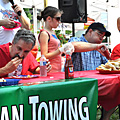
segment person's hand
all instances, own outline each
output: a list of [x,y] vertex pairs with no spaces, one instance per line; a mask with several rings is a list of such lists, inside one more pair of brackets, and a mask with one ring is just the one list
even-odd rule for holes
[[13,59],[5,65],[4,70],[6,70],[7,73],[10,73],[16,70],[18,66],[21,62],[21,61],[22,60],[17,57]]
[[108,59],[110,59],[110,54],[109,50],[106,45],[98,44],[97,51],[99,52]]
[[52,68],[48,59],[46,59],[47,63],[46,65],[47,67],[47,72],[50,72],[51,68]]
[[69,43],[63,44],[63,46],[59,48],[60,52],[66,53],[66,52],[68,49],[71,53],[71,55],[74,51],[74,47],[71,42],[67,42]]
[[16,4],[14,5],[15,7],[12,6],[12,8],[13,8],[15,13],[17,14],[18,12],[22,13],[22,11],[21,7]]
[[2,20],[2,26],[4,26],[6,28],[14,28],[16,24],[13,19],[6,19]]

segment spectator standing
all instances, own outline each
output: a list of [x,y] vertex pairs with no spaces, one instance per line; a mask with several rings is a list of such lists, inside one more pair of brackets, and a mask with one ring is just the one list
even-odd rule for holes
[[[15,3],[15,6],[17,7],[13,8],[12,9],[12,4],[8,1],[10,0],[0,0],[0,44],[6,44],[4,43],[12,42],[13,39],[15,34],[19,28],[9,30],[5,30],[2,26],[6,27],[7,28],[13,28],[15,26],[15,22],[14,21],[20,22],[21,24],[21,28],[30,29],[30,22],[29,17],[28,19],[24,11],[19,5]],[[18,16],[17,13],[19,11],[21,12],[21,16]]]
[[40,16],[37,16],[38,20],[41,20],[43,17],[43,19],[45,23],[45,25],[44,29],[40,30],[40,33],[38,37],[38,40],[40,44],[41,54],[45,56],[48,60],[49,59],[52,66],[52,70],[49,72],[60,72],[61,70],[61,53],[58,48],[60,47],[60,41],[57,37],[54,31],[53,32],[53,28],[57,28],[60,22],[61,17],[62,13],[63,12],[58,9],[54,7],[50,6],[49,6],[47,7],[42,11]]

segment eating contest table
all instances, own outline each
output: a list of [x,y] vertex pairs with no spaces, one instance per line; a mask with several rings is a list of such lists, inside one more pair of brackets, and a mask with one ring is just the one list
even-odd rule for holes
[[17,117],[22,119],[19,120],[29,120],[39,120],[43,119],[47,120],[52,119],[52,120],[59,119],[69,120],[73,118],[77,120],[77,119],[94,120],[96,119],[97,103],[101,105],[107,111],[120,104],[120,88],[119,90],[120,84],[120,74],[100,74],[99,71],[93,70],[89,70],[91,71],[78,71],[74,72],[74,79],[64,79],[64,72],[52,73],[48,73],[48,77],[41,77],[30,79],[23,79],[19,81],[20,84],[15,86],[11,86],[1,87],[0,90],[1,105],[0,103],[1,111],[1,116],[4,117],[13,118]]
[[71,119],[80,120],[78,119],[87,120],[95,120],[96,118],[97,107],[98,95],[98,83],[97,79],[91,78],[80,78],[79,75],[80,72],[75,73],[75,77],[77,77],[78,78],[70,79],[64,79],[64,72],[59,72],[61,73],[48,73],[48,77],[41,77],[29,79],[23,79],[19,81],[20,85],[8,86],[1,86],[0,91],[0,108],[1,117],[0,115],[1,120],[73,120]]

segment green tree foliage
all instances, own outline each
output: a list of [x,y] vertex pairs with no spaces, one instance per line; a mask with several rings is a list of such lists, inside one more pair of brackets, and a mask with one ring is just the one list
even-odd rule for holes
[[55,30],[55,34],[56,34],[58,39],[60,40],[61,44],[61,45],[67,43],[67,41],[65,35],[64,35],[60,33],[62,31],[60,30]]
[[32,16],[29,10],[31,9],[27,8],[23,8],[27,16],[31,21],[33,16],[33,14]]

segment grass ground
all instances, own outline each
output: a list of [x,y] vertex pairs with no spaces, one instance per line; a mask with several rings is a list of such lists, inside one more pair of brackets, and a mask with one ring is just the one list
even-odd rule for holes
[[[111,115],[110,120],[120,120],[119,117],[119,109],[118,109]],[[99,120],[101,116],[101,111],[99,109],[97,112],[96,120]]]

